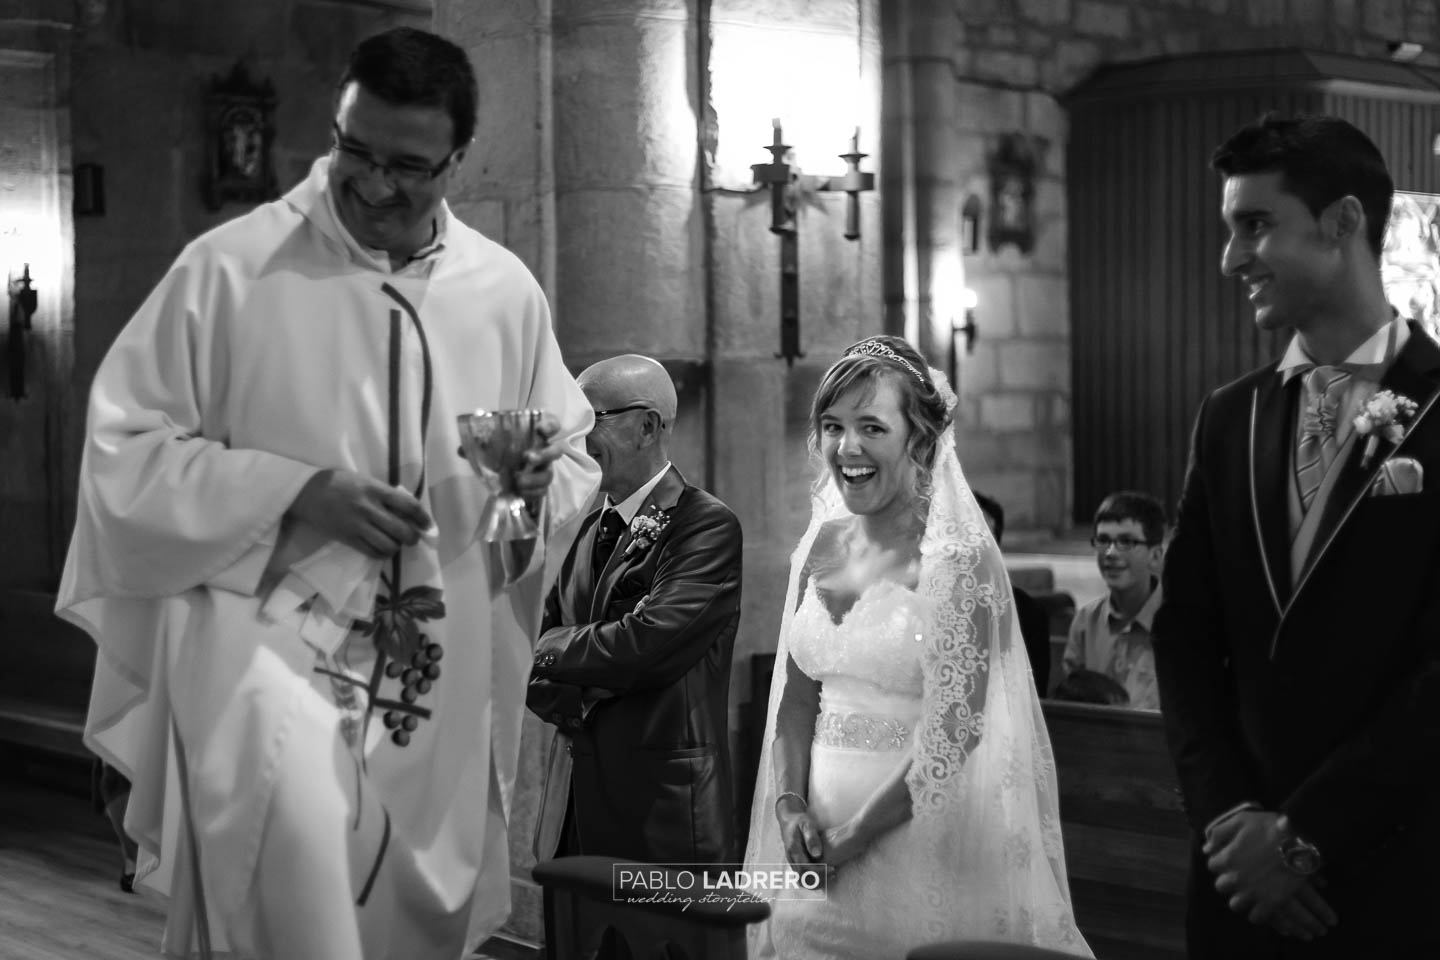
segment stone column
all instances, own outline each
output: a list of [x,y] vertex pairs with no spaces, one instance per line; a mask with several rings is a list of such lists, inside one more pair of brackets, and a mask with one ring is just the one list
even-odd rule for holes
[[702,234],[697,202],[696,29],[688,0],[556,0],[554,7],[554,98],[557,259],[556,315],[567,354],[577,365],[615,354],[619,347],[663,359],[703,360],[706,348]]
[[548,0],[516,0],[480,4],[456,0],[437,0],[433,29],[467,49],[475,69],[479,88],[479,108],[475,142],[453,180],[448,200],[457,217],[516,253],[536,275],[553,303],[555,290],[555,243],[552,90],[552,27]]
[[[461,0],[440,0],[436,6],[436,28],[468,49],[480,75],[481,111],[475,147],[453,204],[461,217],[519,253],[546,286],[565,359],[575,372],[597,359],[631,351],[661,359],[676,378],[681,400],[673,458],[692,483],[706,481],[707,314],[704,303],[705,269],[696,183],[698,50],[695,14],[688,0],[550,0],[477,4]],[[550,730],[527,714],[523,736],[521,768],[510,822],[513,910],[505,932],[533,943],[543,939],[539,891],[530,879],[531,839]]]
[[953,58],[957,19],[953,4],[939,0],[904,0],[884,7],[886,107],[885,188],[890,202],[886,207],[886,280],[887,328],[916,342],[933,365],[948,371],[952,357],[952,323],[964,321],[961,295],[966,283],[961,255],[960,210],[963,199],[956,174],[956,90]]

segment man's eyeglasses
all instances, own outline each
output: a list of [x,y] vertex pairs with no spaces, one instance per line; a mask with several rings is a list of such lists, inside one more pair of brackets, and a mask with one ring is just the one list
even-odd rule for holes
[[432,165],[412,160],[400,160],[384,163],[377,161],[367,150],[346,141],[338,126],[332,125],[332,149],[337,155],[337,160],[346,164],[358,172],[363,169],[367,173],[371,170],[378,170],[382,176],[397,187],[415,189],[425,186],[441,174],[451,165],[458,151],[452,151],[440,164]]
[[1107,535],[1094,535],[1090,540],[1090,544],[1098,551],[1103,553],[1113,546],[1121,552],[1129,552],[1141,546],[1152,546],[1150,541],[1127,536],[1111,537]]
[[594,420],[598,423],[603,419],[608,419],[629,412],[637,410],[651,410],[653,408],[645,404],[632,404],[623,407],[594,411]]

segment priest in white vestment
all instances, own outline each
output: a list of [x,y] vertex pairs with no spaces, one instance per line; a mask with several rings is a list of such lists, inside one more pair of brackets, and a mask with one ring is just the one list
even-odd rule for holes
[[[133,781],[125,828],[142,847],[138,886],[169,897],[166,956],[323,960],[459,960],[499,926],[510,910],[507,831],[531,652],[544,593],[599,477],[582,444],[593,414],[562,362],[543,292],[518,258],[454,218],[442,196],[474,133],[476,82],[463,50],[432,34],[401,28],[362,42],[337,90],[333,148],[291,192],[191,242],[114,343],[92,386],[75,530],[57,609],[92,634],[100,646],[85,742]],[[554,416],[552,442],[521,473],[520,484],[540,521],[540,538],[511,548],[479,541],[475,532],[489,493],[458,453],[457,415],[479,409],[537,408]]]

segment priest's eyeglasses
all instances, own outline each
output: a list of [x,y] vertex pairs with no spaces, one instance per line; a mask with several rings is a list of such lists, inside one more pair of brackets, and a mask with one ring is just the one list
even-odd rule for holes
[[345,139],[338,126],[332,125],[332,150],[336,155],[336,160],[357,172],[376,170],[384,178],[397,187],[404,189],[417,189],[427,185],[447,169],[453,162],[458,150],[451,152],[440,164],[432,165],[416,160],[399,160],[383,163],[375,159],[367,150]]
[[1112,546],[1122,553],[1128,553],[1141,546],[1152,546],[1151,541],[1127,536],[1111,537],[1107,535],[1096,535],[1091,538],[1090,543],[1093,548],[1101,553],[1107,552]]

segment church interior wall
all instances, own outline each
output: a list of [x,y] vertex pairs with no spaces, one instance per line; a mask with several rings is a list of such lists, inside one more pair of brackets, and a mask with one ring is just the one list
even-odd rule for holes
[[[273,158],[276,190],[282,192],[300,180],[329,141],[330,90],[356,40],[395,23],[429,24],[428,1],[254,0],[198,5],[176,0],[29,0],[0,7],[0,47],[53,47],[64,51],[66,69],[57,81],[54,110],[61,120],[63,159],[53,173],[65,190],[64,227],[73,223],[72,300],[47,310],[44,288],[35,324],[57,342],[41,361],[59,372],[41,388],[51,394],[42,401],[33,395],[15,406],[0,446],[13,470],[0,471],[0,534],[8,545],[0,565],[0,586],[54,589],[73,517],[74,482],[88,385],[107,347],[186,243],[202,232],[249,209],[252,204],[231,202],[214,211],[207,206],[202,189],[207,165],[204,98],[211,81],[242,62],[254,80],[271,82],[276,92]],[[94,165],[103,183],[104,212],[70,217],[70,173],[76,165]],[[62,464],[38,494],[32,481],[42,467],[33,437],[49,436],[43,455]],[[0,84],[0,101],[18,94]],[[37,345],[28,351],[33,364],[42,359]]]
[[[805,526],[815,466],[806,453],[808,401],[823,371],[855,338],[896,328],[913,298],[907,257],[954,261],[946,282],[975,291],[978,333],[973,352],[957,354],[959,449],[973,486],[1000,497],[1008,511],[1007,547],[1065,534],[1072,516],[1071,383],[1064,94],[1099,64],[1203,50],[1297,45],[1382,58],[1396,40],[1423,42],[1427,64],[1440,63],[1440,26],[1431,0],[552,0],[548,3],[399,0],[214,0],[201,6],[184,0],[29,0],[30,6],[63,6],[70,65],[64,100],[68,162],[103,168],[106,212],[74,218],[73,369],[61,389],[68,423],[61,504],[71,503],[84,397],[104,349],[187,241],[248,207],[207,209],[202,198],[205,86],[239,61],[276,88],[274,166],[280,191],[298,181],[328,142],[331,86],[357,39],[398,22],[433,26],[471,51],[482,87],[479,139],[455,184],[451,204],[463,219],[516,251],[546,287],[571,368],[629,350],[657,355],[681,380],[682,409],[676,460],[691,481],[709,487],[736,511],[746,532],[744,616],[737,644],[731,699],[737,732],[745,720],[751,655],[773,651],[790,552]],[[912,163],[948,184],[925,215],[953,226],[941,240],[881,226],[892,198],[875,191],[859,195],[861,238],[844,239],[845,195],[808,193],[797,219],[802,357],[779,359],[780,237],[770,232],[769,195],[750,184],[748,164],[765,162],[784,71],[804,75],[805,57],[747,55],[745,51],[848,47],[857,79],[849,111],[870,171],[884,184],[905,180],[904,149],[880,142],[881,73],[897,55],[879,22],[900,7],[944,69],[911,72],[934,86],[911,99],[949,105],[939,135],[915,136]],[[992,164],[1004,137],[1026,137],[1036,155],[1030,249],[988,243]],[[0,472],[1,586],[53,587],[63,549],[20,521],[34,499]],[[517,905],[509,930],[524,939],[538,938],[538,896],[524,875],[544,733],[531,719],[512,829]],[[834,150],[797,138],[795,157],[806,173],[843,173]],[[969,253],[949,245],[964,232],[960,206],[971,195],[980,200],[979,246]],[[728,99],[721,86],[744,83],[744,97]]]

